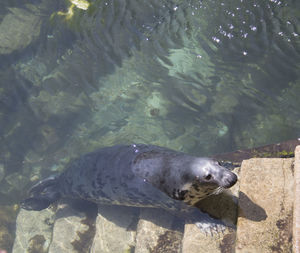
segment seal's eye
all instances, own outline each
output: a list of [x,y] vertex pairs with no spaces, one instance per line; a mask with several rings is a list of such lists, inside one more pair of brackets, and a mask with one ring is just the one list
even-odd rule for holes
[[213,175],[209,174],[205,176],[205,180],[207,180],[208,181],[212,179],[212,176]]

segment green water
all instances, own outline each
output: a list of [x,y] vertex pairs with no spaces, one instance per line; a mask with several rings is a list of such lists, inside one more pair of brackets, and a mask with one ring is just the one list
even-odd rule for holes
[[202,156],[294,139],[300,137],[300,6],[299,1],[213,1],[103,0],[89,1],[88,8],[71,7],[70,1],[31,0],[27,1],[1,1],[0,20],[0,182],[1,203],[16,203],[32,182],[46,175],[62,170],[70,159],[99,147],[123,143],[146,143],[159,145]]
[[[67,1],[7,2],[1,12],[0,61],[1,88],[0,92],[1,150],[0,157],[2,182],[0,192],[9,193],[16,185],[3,178],[21,176],[17,185],[21,190],[28,182],[28,178],[38,177],[51,171],[61,170],[69,159],[99,147],[121,143],[151,143],[199,155],[207,155],[278,142],[299,137],[300,130],[299,103],[300,86],[299,79],[299,3],[295,1],[282,2],[274,1],[255,2],[229,1],[222,3],[218,1],[92,1],[86,10],[73,6]],[[67,14],[71,7],[73,14]]]

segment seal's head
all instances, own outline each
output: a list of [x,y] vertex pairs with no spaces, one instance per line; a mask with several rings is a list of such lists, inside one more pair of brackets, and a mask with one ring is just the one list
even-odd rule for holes
[[229,188],[235,184],[237,180],[237,176],[233,172],[222,166],[216,161],[212,159],[195,157],[184,154],[179,152],[167,150],[154,149],[140,154],[135,158],[132,168],[134,172],[145,180],[165,193],[172,198],[177,200],[181,200],[189,204],[194,204],[210,195],[221,193],[225,188]]
[[217,194],[221,193],[225,188],[229,188],[234,185],[237,181],[237,176],[232,172],[226,168],[220,165],[217,161],[207,158],[195,158],[190,164],[189,168],[182,174],[181,181],[181,186],[178,191],[174,192],[175,193],[174,198],[180,199],[189,204],[194,204],[210,195]]

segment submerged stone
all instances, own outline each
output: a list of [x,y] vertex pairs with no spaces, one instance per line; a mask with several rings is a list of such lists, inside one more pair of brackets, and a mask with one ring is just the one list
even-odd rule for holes
[[2,164],[0,164],[0,182],[1,182],[5,175],[4,165]]
[[9,184],[15,189],[16,189],[20,190],[24,188],[24,186],[28,183],[28,179],[19,173],[15,172],[17,173],[13,173],[7,176],[5,179],[8,183]]
[[10,8],[9,10],[10,12],[5,16],[0,25],[0,54],[9,54],[15,51],[18,51],[23,49],[29,45],[35,40],[39,37],[40,33],[41,23],[41,15],[36,15],[30,11],[19,8]]
[[96,221],[96,232],[91,248],[91,252],[98,253],[123,252],[131,252],[130,250],[135,247],[136,235],[135,229],[137,220],[135,214],[132,210],[132,208],[120,206],[116,208],[116,206],[100,206],[98,215]]
[[52,209],[46,209],[39,212],[32,213],[32,212],[21,209],[18,215],[16,223],[16,236],[12,252],[14,253],[33,252],[40,252],[42,253],[47,252],[51,241],[53,221],[54,217],[54,213]]
[[[49,249],[48,253],[65,252],[87,252],[86,249],[88,248],[90,243],[85,234],[89,232],[91,226],[86,222],[88,218],[86,214],[83,212],[75,210],[69,206],[68,206],[63,203],[58,204],[58,209],[56,213],[56,218],[53,229],[53,234],[51,243]],[[82,237],[86,239],[82,241]]]

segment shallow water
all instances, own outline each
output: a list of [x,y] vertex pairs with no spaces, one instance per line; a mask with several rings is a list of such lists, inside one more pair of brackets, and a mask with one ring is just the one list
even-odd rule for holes
[[89,7],[72,5],[67,1],[32,0],[28,1],[3,1],[0,13],[0,122],[1,126],[0,133],[0,191],[2,204],[15,204],[33,181],[63,169],[70,159],[99,147],[123,143],[149,143],[167,147],[201,156],[278,142],[299,137],[300,133],[300,60],[300,1],[245,1],[241,0],[219,1],[184,1],[132,0],[90,1]]

